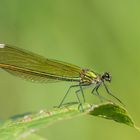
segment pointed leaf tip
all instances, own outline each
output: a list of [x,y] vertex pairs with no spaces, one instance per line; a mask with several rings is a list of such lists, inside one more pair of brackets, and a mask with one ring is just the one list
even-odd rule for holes
[[113,103],[105,103],[107,104],[102,104],[94,106],[94,104],[90,112],[88,113],[91,115],[101,117],[106,119],[113,120],[117,122],[125,124],[129,126],[137,128],[136,127],[134,123],[134,122],[131,117],[127,111],[127,110],[120,106]]

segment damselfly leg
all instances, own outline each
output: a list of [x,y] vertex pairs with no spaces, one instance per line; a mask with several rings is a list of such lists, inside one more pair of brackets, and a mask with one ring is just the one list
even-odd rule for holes
[[[84,93],[82,87],[84,85],[81,84],[77,84],[79,85],[74,85],[70,86],[65,95],[60,103],[60,105],[58,107],[60,108],[63,104],[69,93],[71,89],[71,88],[80,87],[81,95],[82,93],[83,100],[85,103],[85,98]],[[78,98],[79,107],[78,108],[82,107],[81,108],[83,111],[83,108],[82,103],[79,96],[79,93],[75,92],[76,94],[77,100]]]
[[100,94],[98,91],[98,90],[101,85],[102,84],[99,84],[95,86],[91,93],[96,96],[98,96],[101,102],[103,102],[103,100],[109,101],[109,100],[102,96]]
[[110,95],[118,101],[124,106],[125,106],[123,102],[118,98],[110,92],[106,84],[103,82],[103,84],[108,94]]

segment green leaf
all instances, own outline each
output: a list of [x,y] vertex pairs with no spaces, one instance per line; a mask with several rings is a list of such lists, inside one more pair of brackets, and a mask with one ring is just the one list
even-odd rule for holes
[[107,119],[116,121],[117,122],[122,123],[135,128],[137,129],[139,128],[135,126],[134,122],[129,114],[125,108],[124,110],[124,108],[112,103],[106,103],[108,104],[94,105],[93,104],[92,110],[88,113],[94,116],[96,116]]
[[47,140],[47,139],[35,134],[32,134],[22,139],[23,140]]
[[0,135],[0,140],[47,140],[47,139],[35,134],[31,134],[26,136],[26,134],[24,138],[24,136],[19,138],[13,133],[12,132],[10,133],[5,133],[3,131]]
[[[101,117],[106,119],[113,120],[117,122],[122,123],[135,128],[139,130],[140,129],[136,127],[133,120],[131,118],[127,111],[124,108],[112,103],[109,103],[97,105],[92,105],[85,103],[83,106],[84,112],[80,111],[77,104],[72,105],[64,106],[61,108],[55,108],[49,111],[47,110],[42,110],[38,112],[34,113],[26,113],[22,115],[17,115],[11,119],[8,120],[0,126],[0,140],[18,140],[23,140],[27,138],[30,140],[32,139],[28,136],[33,137],[33,136],[33,133],[41,129],[42,128],[49,126],[49,125],[57,122],[58,121],[66,119],[69,119],[83,115],[89,115]],[[36,139],[34,140],[44,140],[43,138],[37,137],[35,134],[34,136]]]

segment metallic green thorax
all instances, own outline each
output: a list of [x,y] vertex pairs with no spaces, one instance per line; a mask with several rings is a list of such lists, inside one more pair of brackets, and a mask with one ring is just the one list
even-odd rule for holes
[[97,78],[97,76],[94,72],[89,70],[90,71],[86,71],[85,75],[88,77],[95,78]]
[[84,83],[91,84],[96,82],[99,76],[98,77],[98,73],[97,75],[96,73],[92,71],[87,69],[83,69],[80,75],[81,79],[81,83]]

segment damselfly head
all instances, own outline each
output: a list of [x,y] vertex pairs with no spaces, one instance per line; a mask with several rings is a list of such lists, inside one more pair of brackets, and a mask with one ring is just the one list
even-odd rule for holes
[[106,72],[101,76],[103,78],[101,79],[109,82],[111,82],[112,77],[111,77],[110,73]]

